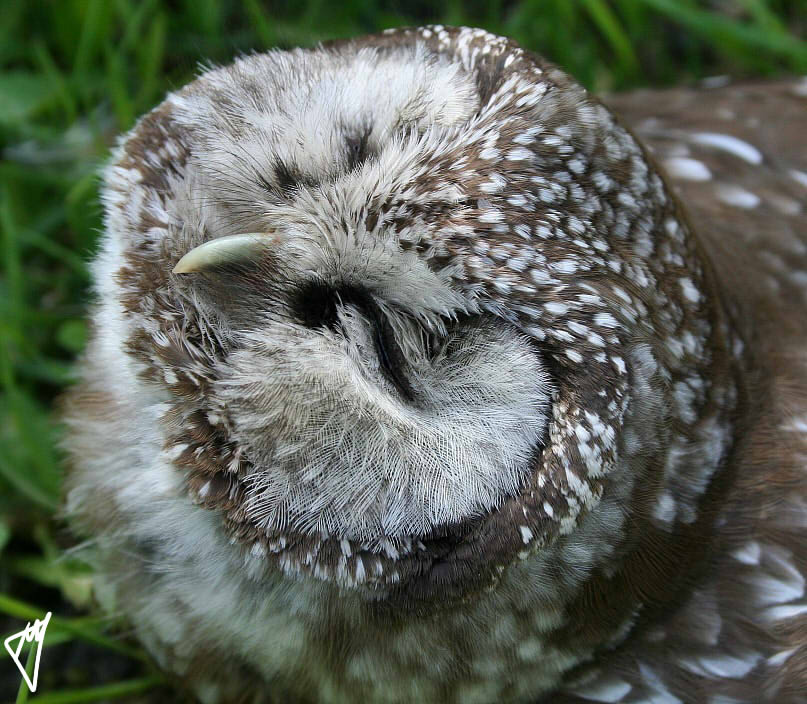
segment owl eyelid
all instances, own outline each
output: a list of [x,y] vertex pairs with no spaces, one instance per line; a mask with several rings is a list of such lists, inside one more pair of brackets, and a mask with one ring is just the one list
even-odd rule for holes
[[406,376],[401,372],[402,353],[394,335],[391,325],[381,311],[375,310],[372,313],[372,321],[374,328],[374,341],[379,362],[382,372],[406,400],[413,401],[415,396]]
[[216,266],[238,262],[250,258],[263,251],[271,242],[273,233],[269,232],[264,233],[255,232],[251,233],[243,233],[216,238],[208,241],[187,252],[177,263],[171,272],[175,274],[182,274],[198,272]]

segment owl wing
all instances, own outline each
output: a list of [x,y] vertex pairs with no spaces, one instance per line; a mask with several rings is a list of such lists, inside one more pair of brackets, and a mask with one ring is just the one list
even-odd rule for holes
[[807,304],[807,139],[807,78],[797,81],[727,85],[719,87],[644,91],[612,96],[605,102],[630,126],[664,168],[691,221],[727,285],[747,285],[736,278],[744,268],[736,265],[733,272],[720,264],[720,255],[727,250],[743,250],[751,254],[754,270],[767,277],[759,296],[788,304]]
[[746,399],[734,454],[714,493],[714,503],[700,508],[713,515],[718,534],[710,564],[683,604],[670,606],[672,616],[644,620],[640,609],[633,636],[587,671],[554,702],[708,702],[807,702],[807,411],[807,317],[807,140],[807,80],[707,88],[643,91],[611,97],[605,101],[630,126],[664,169],[714,267],[735,322],[743,331],[744,349],[734,350],[747,360]]

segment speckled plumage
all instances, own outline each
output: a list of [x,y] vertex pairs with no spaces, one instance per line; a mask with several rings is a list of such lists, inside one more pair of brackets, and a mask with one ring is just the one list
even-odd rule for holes
[[[91,543],[102,599],[125,612],[156,659],[205,701],[409,701],[798,702],[807,686],[807,556],[805,336],[807,156],[795,138],[788,156],[704,125],[690,131],[655,108],[663,99],[614,98],[644,146],[604,107],[549,63],[481,30],[432,28],[395,31],[316,49],[254,55],[206,73],[144,117],[122,143],[105,175],[106,236],[96,262],[95,333],[66,413],[72,462],[65,511]],[[260,234],[246,257],[188,273],[171,273],[182,257],[207,241],[244,232]],[[732,182],[716,178],[722,160],[735,161]],[[767,169],[766,190],[756,187],[751,166]],[[804,110],[799,83],[786,95]]]

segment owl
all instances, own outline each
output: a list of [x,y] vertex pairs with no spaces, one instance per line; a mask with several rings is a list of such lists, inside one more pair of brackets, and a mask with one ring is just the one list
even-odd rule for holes
[[143,117],[121,142],[104,174],[105,232],[94,265],[93,336],[66,404],[68,472],[64,511],[96,569],[98,599],[107,610],[124,614],[156,662],[202,702],[621,702],[710,703],[807,701],[807,147],[807,83],[724,86],[613,97],[606,107],[549,62],[483,30],[430,25],[303,49],[251,55],[205,73]]

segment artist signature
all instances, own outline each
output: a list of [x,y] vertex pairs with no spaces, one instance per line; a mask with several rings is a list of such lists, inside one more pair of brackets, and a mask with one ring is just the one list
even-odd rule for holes
[[[41,653],[46,630],[53,612],[48,612],[42,620],[36,620],[33,624],[29,622],[23,630],[6,638],[4,644],[7,651],[20,671],[30,691],[35,693],[37,685]],[[36,649],[33,673],[33,679],[29,678],[25,665],[20,659],[24,644],[36,641]],[[17,640],[16,647],[12,644]]]

